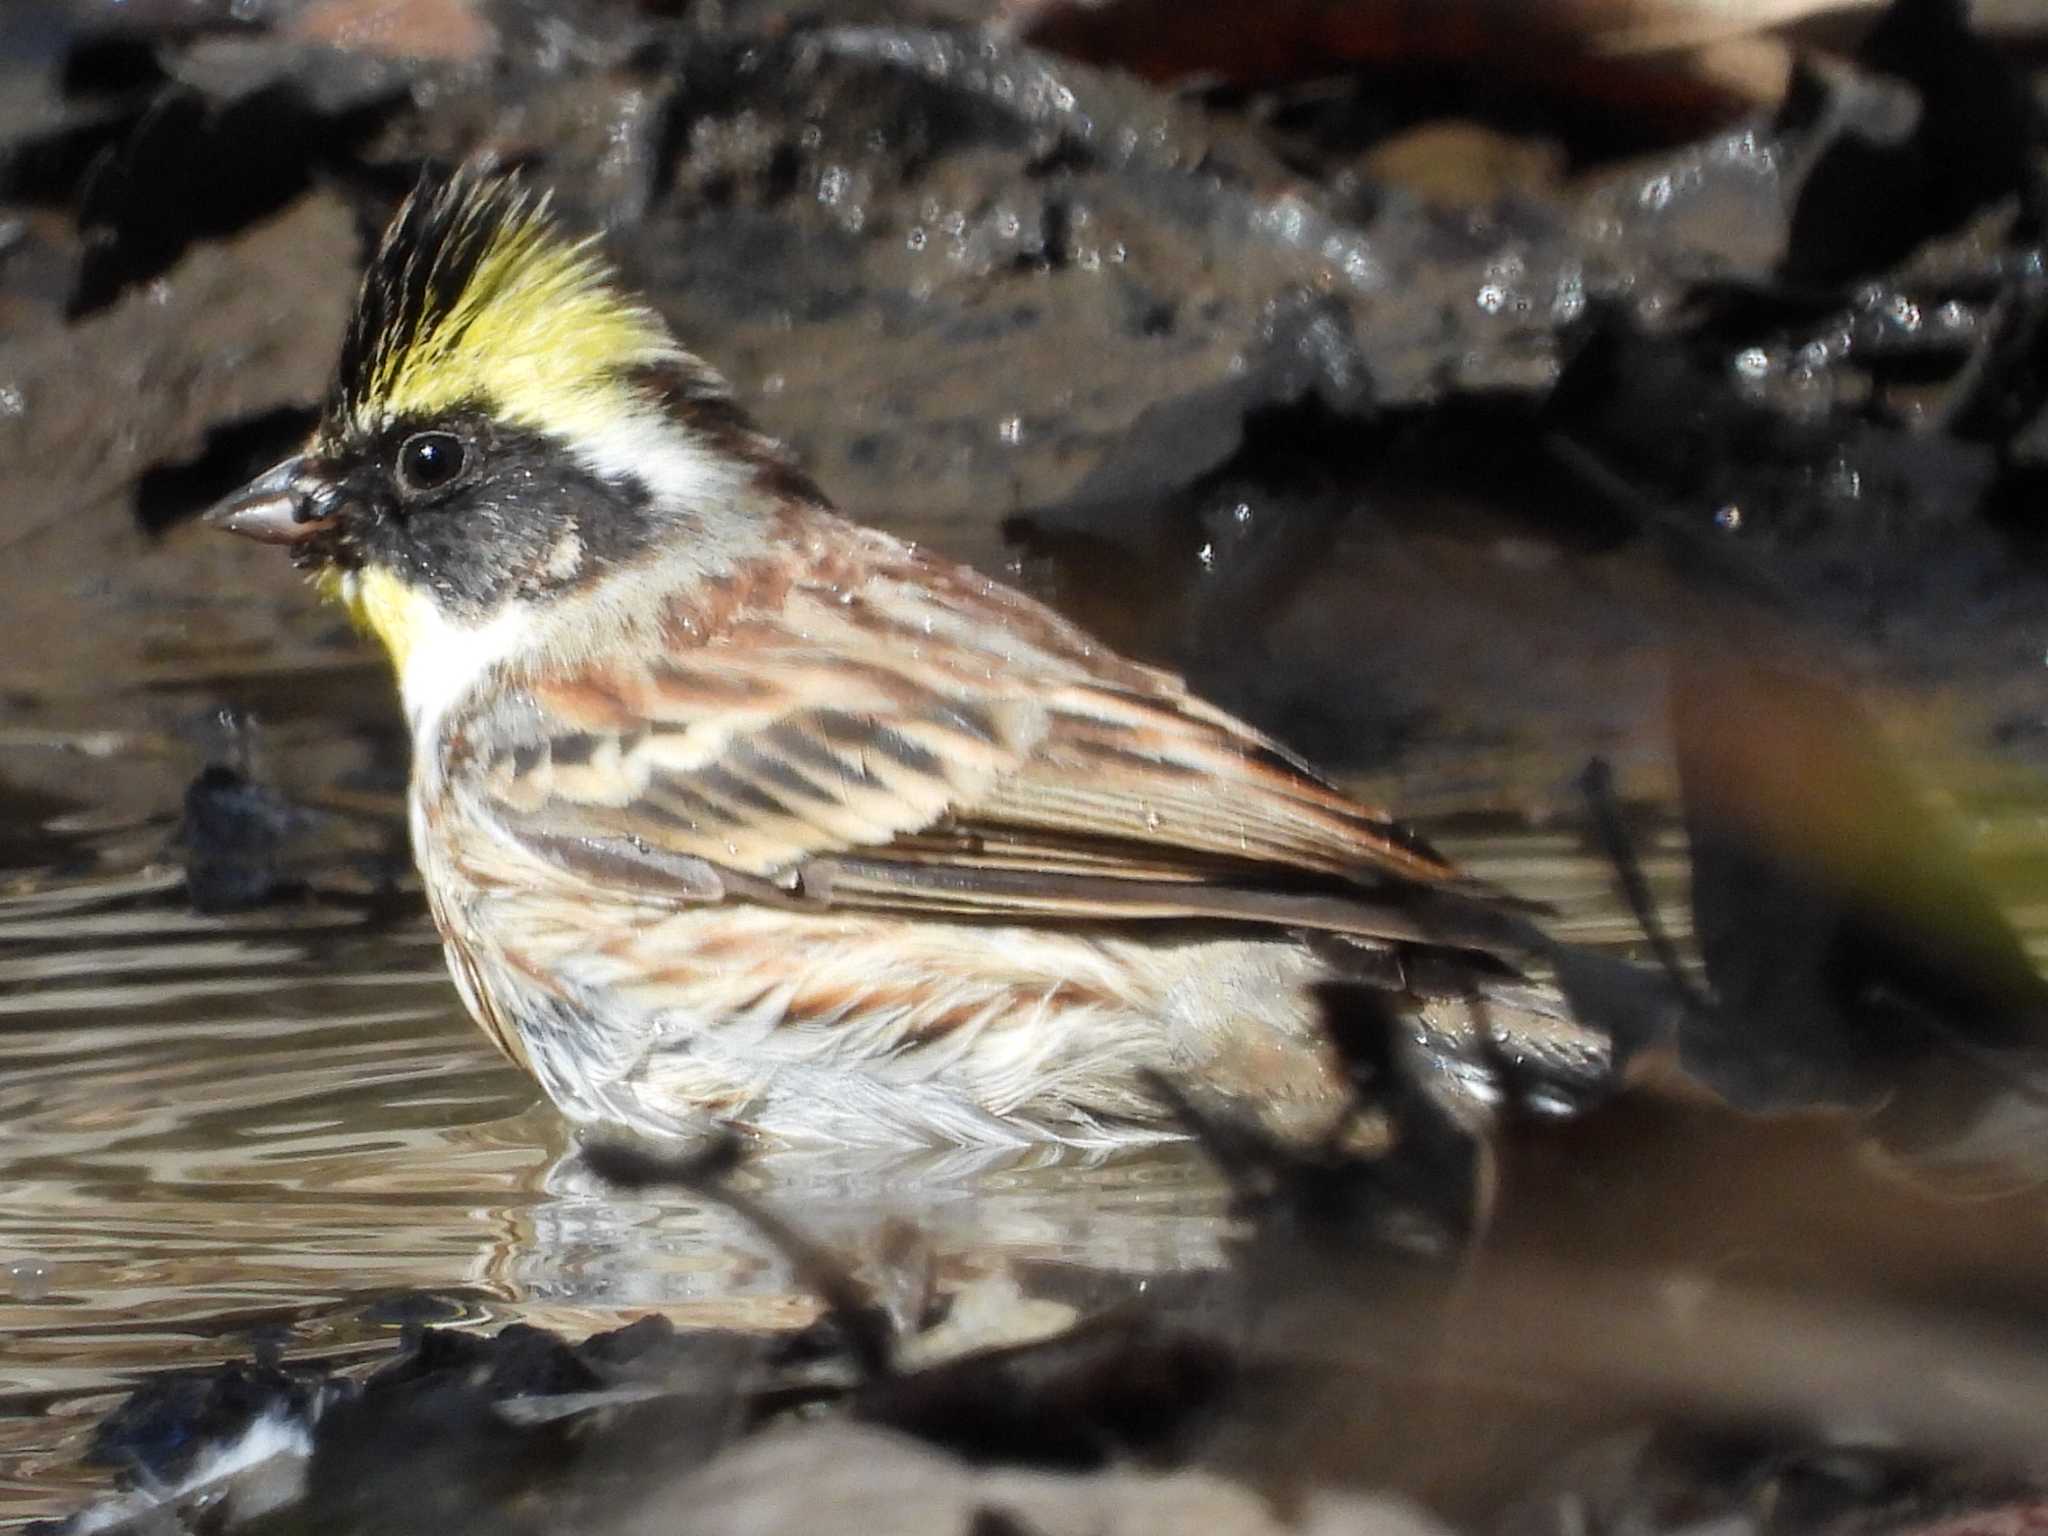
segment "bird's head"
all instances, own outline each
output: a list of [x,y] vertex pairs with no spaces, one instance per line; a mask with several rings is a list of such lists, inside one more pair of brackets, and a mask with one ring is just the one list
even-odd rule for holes
[[421,183],[399,210],[369,262],[319,424],[303,451],[270,470],[208,514],[215,526],[281,545],[389,649],[409,689],[422,646],[474,651],[480,636],[505,634],[662,551],[693,550],[707,570],[741,555],[761,531],[747,527],[764,478],[792,476],[778,448],[754,434],[720,378],[678,344],[659,315],[623,290],[592,240],[565,236],[539,198],[511,177],[472,167]]

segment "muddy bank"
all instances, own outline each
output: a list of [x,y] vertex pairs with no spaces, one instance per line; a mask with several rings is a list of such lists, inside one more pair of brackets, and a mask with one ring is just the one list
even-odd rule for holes
[[[52,3],[13,15],[0,48],[11,103],[0,139],[0,459],[6,478],[0,605],[17,622],[4,729],[7,783],[161,814],[216,743],[219,711],[255,719],[289,788],[390,791],[400,768],[374,662],[278,565],[193,527],[190,514],[305,430],[365,244],[421,161],[490,149],[548,184],[851,512],[1021,580],[1347,774],[1389,781],[1423,812],[1496,802],[1542,807],[1589,752],[1618,757],[1629,793],[1668,795],[1662,649],[1739,629],[1869,684],[1941,755],[2038,765],[2037,330],[2042,297],[2032,84],[2018,55],[1969,32],[1943,3],[1865,16],[1767,102],[1690,101],[1675,125],[1611,106],[1532,127],[1541,81],[1485,92],[1485,51],[1401,87],[1388,72],[1161,88],[1018,40],[1064,38],[1056,10],[979,33],[948,9],[834,14],[446,4],[120,8]],[[134,752],[51,759],[52,744],[86,731],[135,732]]]

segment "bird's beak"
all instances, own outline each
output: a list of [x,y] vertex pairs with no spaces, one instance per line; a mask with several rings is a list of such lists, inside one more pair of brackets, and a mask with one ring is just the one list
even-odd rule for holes
[[203,518],[210,525],[266,543],[297,544],[332,526],[341,508],[339,489],[316,472],[305,455],[283,461],[209,510]]

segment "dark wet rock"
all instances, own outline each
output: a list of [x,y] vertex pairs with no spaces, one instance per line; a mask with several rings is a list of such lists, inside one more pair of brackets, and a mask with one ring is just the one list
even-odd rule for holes
[[1136,1319],[1111,1316],[1048,1341],[977,1352],[925,1370],[869,1382],[858,1391],[850,1407],[854,1419],[898,1429],[974,1462],[1080,1469],[1168,1459],[1221,1404],[1234,1380],[1234,1359],[1228,1348],[1197,1334]]
[[172,848],[183,866],[186,899],[197,913],[220,914],[248,911],[318,896],[379,907],[412,871],[404,841],[384,821],[403,781],[394,774],[382,802],[373,794],[350,795],[347,784],[321,791],[325,805],[308,804],[266,781],[264,774],[275,760],[289,756],[272,750],[267,722],[223,711],[181,721],[179,736],[209,758],[186,788]]
[[312,817],[275,792],[252,782],[226,765],[210,765],[187,787],[179,839],[185,855],[187,896],[196,911],[216,913],[245,910],[266,904],[291,887],[280,860],[290,840],[307,829]]
[[[1017,513],[1004,524],[1005,538],[1029,560],[1050,565],[1036,582],[1064,608],[1116,645],[1190,666],[1206,647],[1227,646],[1243,664],[1242,636],[1257,633],[1321,556],[1352,509],[1344,468],[1358,469],[1354,447],[1371,439],[1370,379],[1342,306],[1299,293],[1277,298],[1258,350],[1237,375],[1149,407],[1062,505]],[[1131,607],[1120,571],[1147,568],[1157,586],[1143,608]]]
[[[1590,450],[1629,481],[1655,516],[1670,516],[1704,535],[1719,534],[1732,543],[1862,554],[1881,560],[1887,547],[1925,546],[1981,530],[1980,507],[1995,477],[1995,456],[1983,446],[1936,434],[1904,433],[1871,420],[1841,393],[1841,373],[1790,346],[1726,348],[1718,337],[1651,337],[1604,317],[1585,337],[1544,413],[1545,427]],[[1772,570],[1773,561],[1751,557],[1758,574]]]
[[211,429],[285,407],[303,408],[319,397],[328,364],[306,346],[309,335],[338,336],[352,278],[332,260],[353,247],[352,225],[335,203],[311,198],[230,243],[201,245],[152,293],[136,292],[76,324],[12,333],[0,345],[0,365],[16,407],[0,415],[0,438],[5,438],[7,537],[16,557],[7,602],[14,621],[66,639],[16,666],[15,681],[30,688],[65,674],[88,684],[138,676],[140,655],[192,652],[195,617],[273,647],[283,638],[258,593],[303,612],[300,585],[291,575],[219,550],[217,539],[153,545],[130,511],[137,483],[149,468],[202,454]]
[[[432,1328],[361,1384],[322,1372],[240,1365],[152,1381],[101,1424],[95,1453],[168,1490],[163,1509],[236,1506],[229,1450],[261,1432],[293,1519],[321,1530],[470,1530],[487,1517],[495,1528],[540,1531],[665,1500],[680,1477],[715,1456],[759,1418],[840,1393],[787,1389],[769,1374],[763,1340],[739,1333],[680,1333],[663,1318],[650,1317],[572,1345],[548,1331],[515,1324],[490,1337]],[[1227,1352],[1193,1337],[1128,1318],[1074,1331],[1043,1343],[974,1353],[919,1371],[870,1380],[845,1401],[852,1417],[975,1462],[1078,1469],[1159,1457],[1214,1405],[1229,1370]]]
[[593,1391],[603,1380],[585,1361],[579,1350],[543,1329],[516,1323],[494,1335],[482,1336],[449,1329],[422,1329],[410,1353],[374,1374],[365,1389],[398,1396],[434,1378],[459,1378],[492,1400]]
[[94,1464],[119,1469],[129,1485],[175,1484],[188,1476],[202,1457],[220,1445],[242,1438],[261,1419],[308,1426],[353,1391],[352,1386],[318,1371],[290,1370],[274,1364],[231,1364],[212,1371],[166,1374],[152,1378],[96,1426],[84,1458]]
[[195,91],[173,88],[158,96],[123,141],[97,157],[83,187],[78,218],[85,247],[72,312],[85,315],[102,307],[133,286],[168,270],[193,241],[235,233],[279,211],[308,189],[314,171],[366,134],[378,115],[376,104],[342,114],[323,110],[287,85],[270,85],[215,101]]

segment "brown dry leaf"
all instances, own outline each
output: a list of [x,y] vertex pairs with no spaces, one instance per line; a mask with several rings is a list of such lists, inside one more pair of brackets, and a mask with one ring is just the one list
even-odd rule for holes
[[1485,206],[1508,194],[1533,188],[1558,188],[1568,168],[1564,150],[1554,143],[1498,132],[1476,122],[1436,121],[1419,125],[1376,144],[1362,161],[1362,168],[1376,181],[1402,186],[1431,203],[1450,208]]
[[[1315,77],[1360,64],[1436,63],[1469,66],[1503,82],[1602,105],[1673,132],[1692,129],[1779,101],[1790,77],[1794,43],[1850,48],[1885,10],[1885,0],[1446,0],[1286,0],[1260,7],[1255,26],[1235,0],[1005,0],[998,13],[1007,32],[1045,48],[1161,81],[1207,76],[1243,83],[1268,84]],[[1983,35],[2003,40],[2038,39],[2048,28],[2048,10],[2031,0],[1978,5],[1972,22]]]
[[1243,9],[1229,0],[1016,0],[1004,12],[1004,27],[1024,41],[1089,62],[1118,67],[1160,82],[1203,76],[1257,85],[1320,77],[1350,66],[1429,63],[1472,67],[1506,83],[1605,106],[1671,132],[1690,131],[1749,111],[1781,90],[1787,68],[1770,52],[1756,65],[1732,71],[1726,55],[1701,71],[1689,50],[1648,49],[1660,23],[1673,38],[1697,34],[1703,43],[1747,35],[1726,21],[1707,26],[1698,3],[1680,4],[1674,17],[1638,0],[1579,0],[1542,7],[1506,0],[1297,0],[1262,8],[1257,27],[1247,26]]
[[494,46],[495,32],[468,0],[313,0],[290,29],[294,36],[345,50],[394,58],[468,61],[482,57]]
[[1832,21],[1873,15],[1883,9],[1887,0],[1580,0],[1566,8],[1580,19],[1585,43],[1600,52],[1637,53],[1699,48],[1823,20]]

